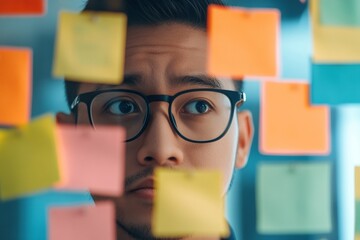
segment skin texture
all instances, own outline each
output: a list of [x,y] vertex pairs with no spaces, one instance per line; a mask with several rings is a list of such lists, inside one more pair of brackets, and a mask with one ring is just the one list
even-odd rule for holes
[[[235,168],[242,168],[246,163],[253,135],[253,126],[251,113],[247,111],[236,112],[232,121],[230,129],[224,137],[215,142],[202,144],[188,142],[182,139],[171,127],[167,111],[168,103],[164,102],[154,102],[150,104],[152,114],[150,122],[144,133],[137,139],[126,144],[126,182],[124,195],[116,199],[112,199],[116,205],[117,220],[122,227],[118,227],[118,239],[135,239],[128,231],[138,231],[138,238],[152,239],[150,235],[152,200],[137,197],[128,191],[145,179],[152,179],[152,170],[156,167],[168,167],[178,169],[216,169],[222,172],[224,177],[223,186],[223,194],[226,194]],[[146,95],[157,94],[165,94],[172,95],[180,91],[188,89],[210,87],[198,84],[175,81],[181,76],[206,75],[206,32],[201,29],[194,28],[183,24],[171,23],[166,25],[152,26],[135,26],[128,28],[126,52],[125,74],[135,74],[141,76],[141,83],[135,85],[131,84],[123,84],[114,88],[133,89],[141,92]],[[78,113],[78,124],[89,124],[86,106],[80,103]],[[81,84],[79,93],[94,91],[97,87],[108,88],[110,87],[91,84]],[[74,116],[62,113],[58,113],[58,121],[64,123],[74,123]],[[222,89],[236,90],[231,80],[219,79]],[[96,200],[106,199],[101,197],[95,197]],[[183,239],[191,239],[190,236]]]

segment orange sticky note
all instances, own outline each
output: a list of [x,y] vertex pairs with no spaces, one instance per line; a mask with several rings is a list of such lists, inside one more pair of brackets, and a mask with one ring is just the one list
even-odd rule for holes
[[211,75],[227,77],[240,78],[244,76],[260,76],[273,77],[278,75],[278,43],[279,35],[280,15],[278,11],[273,9],[263,10],[249,10],[241,8],[230,8],[213,5],[208,8],[208,73]]
[[90,190],[90,192],[101,195],[118,196],[123,192],[124,166],[125,140],[125,133],[123,129],[119,127],[97,127],[96,130],[92,127],[84,126],[58,125],[57,129],[60,165],[62,176],[62,180],[57,187],[62,189],[77,190]]
[[60,207],[54,207],[49,209],[49,240],[100,240],[116,240],[115,213],[115,208],[112,202],[101,202],[93,206],[82,206]]
[[31,109],[31,97],[32,75],[32,53],[31,49],[23,48],[5,48],[1,47],[0,50],[0,125],[22,125],[28,123],[30,119]]
[[329,112],[329,108],[324,106],[310,106],[309,97],[309,84],[300,82],[264,82],[262,88],[260,113],[260,151],[266,154],[328,154],[330,147],[330,136],[329,131],[330,127]]
[[0,15],[41,15],[45,13],[46,5],[46,4],[45,0],[0,0]]

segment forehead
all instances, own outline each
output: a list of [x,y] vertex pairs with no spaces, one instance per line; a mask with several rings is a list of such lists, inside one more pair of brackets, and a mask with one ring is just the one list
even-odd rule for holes
[[[179,79],[191,76],[206,76],[207,35],[204,29],[193,27],[186,24],[176,23],[167,23],[167,24],[144,26],[132,26],[128,27],[125,54],[125,80],[123,84],[117,87],[127,87],[129,81],[125,81],[131,76],[132,81],[135,79],[142,84],[132,84],[132,87],[136,85],[153,92],[169,89],[176,92],[175,85],[179,87]],[[224,88],[233,88],[233,84],[229,80],[221,81]],[[90,85],[84,84],[86,89]],[[106,88],[111,86],[101,85]],[[100,86],[92,86],[97,88]]]

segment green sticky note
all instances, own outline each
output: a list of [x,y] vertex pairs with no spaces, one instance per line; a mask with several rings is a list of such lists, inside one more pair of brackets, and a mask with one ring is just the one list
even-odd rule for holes
[[325,25],[334,26],[360,26],[360,0],[320,0],[320,18],[321,24]]
[[332,228],[331,221],[331,195],[330,191],[331,173],[331,165],[328,163],[308,163],[293,162],[289,163],[262,163],[258,166],[257,173],[256,195],[257,213],[257,229],[260,234],[292,234],[325,233],[330,232]]
[[360,234],[360,200],[356,200],[355,203],[355,232],[356,234]]
[[28,124],[15,129],[3,131],[0,135],[0,167],[1,171],[0,178],[0,199],[7,200],[27,195],[31,193],[49,188],[59,180],[59,173],[57,159],[57,152],[55,138],[55,120],[53,116],[47,115]]

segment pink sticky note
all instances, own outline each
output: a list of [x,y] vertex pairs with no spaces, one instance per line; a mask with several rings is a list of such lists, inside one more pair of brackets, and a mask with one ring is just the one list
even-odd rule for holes
[[95,206],[89,205],[84,206],[58,207],[50,208],[49,211],[49,231],[48,229],[49,240],[116,240],[115,212],[115,208],[112,202],[98,202]]
[[100,195],[119,196],[123,191],[124,174],[125,132],[121,127],[97,127],[96,130],[88,126],[57,125],[57,129],[59,156],[62,181],[57,186],[62,189],[73,190],[88,190],[92,193]]

